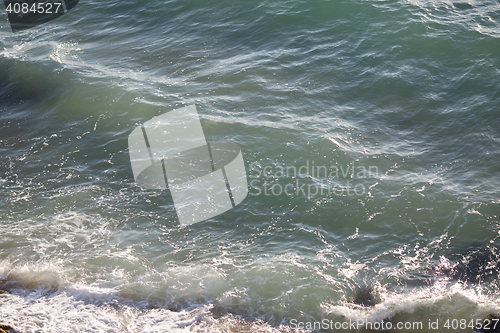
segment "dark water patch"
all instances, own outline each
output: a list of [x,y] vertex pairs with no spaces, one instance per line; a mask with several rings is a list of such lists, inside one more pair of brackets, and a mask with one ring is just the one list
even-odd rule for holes
[[448,259],[441,257],[440,263],[435,265],[430,265],[419,270],[410,272],[407,274],[401,275],[401,279],[408,287],[413,286],[417,286],[422,287],[432,285],[439,279],[444,277],[452,281],[464,282],[472,285],[489,284],[497,282],[500,271],[500,252],[495,246],[473,246],[461,253],[451,256],[459,258],[455,259]]
[[0,59],[0,82],[4,82],[2,86],[8,87],[11,93],[6,96],[13,95],[17,96],[22,100],[29,100],[35,98],[43,99],[49,96],[56,95],[64,91],[67,86],[67,73],[69,74],[69,70],[56,71],[55,68],[51,68],[37,63],[32,63],[15,59]]
[[471,283],[478,284],[495,279],[497,279],[500,272],[500,252],[496,247],[490,246],[485,247],[473,248],[467,251],[453,268],[449,271],[449,276],[457,280]]
[[458,9],[464,10],[468,9],[472,9],[474,7],[471,4],[467,3],[453,3],[454,6]]
[[357,286],[356,289],[355,294],[352,300],[353,303],[356,304],[367,307],[375,306],[377,304],[381,302],[380,297],[376,292],[375,292],[373,287],[368,285],[360,285],[362,286]]
[[21,139],[25,141],[36,136],[40,135],[44,128],[49,126],[49,123],[42,124],[46,116],[57,103],[58,98],[63,94],[68,87],[70,70],[55,71],[51,68],[40,64],[23,61],[15,59],[4,59],[0,58],[0,138],[11,139]]

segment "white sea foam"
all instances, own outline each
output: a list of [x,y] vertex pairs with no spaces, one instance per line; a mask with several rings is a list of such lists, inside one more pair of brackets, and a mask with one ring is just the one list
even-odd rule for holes
[[77,62],[81,61],[78,54],[81,50],[78,43],[74,42],[66,42],[64,43],[60,43],[55,46],[51,55],[50,54],[50,59],[61,64],[70,64],[73,62]]
[[[213,306],[209,304],[177,312],[162,308],[154,309],[146,309],[127,304],[120,304],[111,291],[92,288],[60,291],[50,295],[40,297],[39,293],[35,292],[23,295],[0,295],[3,306],[0,309],[0,314],[3,324],[8,324],[20,331],[27,332],[125,332],[220,332],[249,330],[263,332],[279,332],[287,329],[284,327],[273,327],[261,321],[247,321],[232,315],[228,315],[221,317],[214,317],[211,312]],[[82,295],[86,293],[94,293],[93,301],[87,296]],[[99,295],[99,300],[95,299]]]

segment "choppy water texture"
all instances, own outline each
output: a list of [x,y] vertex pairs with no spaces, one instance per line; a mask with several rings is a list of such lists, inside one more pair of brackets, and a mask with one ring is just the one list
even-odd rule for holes
[[[426,0],[388,1],[362,0],[340,1],[81,1],[71,12],[47,24],[13,35],[4,14],[0,19],[0,288],[11,292],[0,296],[0,320],[25,332],[165,332],[294,331],[293,319],[304,322],[357,320],[402,322],[423,321],[423,332],[472,332],[472,328],[444,328],[447,319],[481,319],[500,312],[498,265],[500,188],[500,2],[491,0],[459,2]],[[180,227],[169,193],[143,189],[134,183],[126,141],[132,129],[153,117],[179,107],[196,104],[207,140],[238,143],[247,167],[250,194],[240,205],[224,214],[187,227]],[[428,320],[441,322],[439,330],[427,329]]]

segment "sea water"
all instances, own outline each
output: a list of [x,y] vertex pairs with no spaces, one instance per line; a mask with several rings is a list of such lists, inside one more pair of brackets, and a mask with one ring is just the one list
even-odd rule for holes
[[[51,22],[13,34],[3,7],[0,17],[0,288],[10,293],[0,295],[0,321],[24,332],[214,332],[367,331],[375,324],[391,323],[393,332],[471,332],[475,328],[469,324],[500,313],[498,272],[500,197],[500,2],[491,0],[447,1],[422,0],[180,1],[106,1],[82,0],[73,10]],[[134,129],[154,117],[195,104],[207,142],[230,142],[240,146],[246,169],[249,193],[242,203],[219,215],[191,225],[180,225],[169,190],[152,190],[136,185],[129,157],[128,137]],[[351,322],[361,323],[361,327],[345,326]]]

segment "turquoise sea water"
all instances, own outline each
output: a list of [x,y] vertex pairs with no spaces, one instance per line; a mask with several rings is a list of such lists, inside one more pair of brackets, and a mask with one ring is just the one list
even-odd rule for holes
[[[15,34],[11,31],[5,14],[0,16],[0,288],[11,292],[0,296],[0,320],[24,332],[293,332],[297,323],[367,321],[374,323],[423,322],[423,329],[391,330],[411,332],[472,332],[473,327],[444,327],[454,319],[482,320],[490,314],[500,314],[500,293],[498,277],[500,196],[500,1],[474,0],[459,2],[425,0],[389,1],[361,0],[343,1],[87,1],[82,0],[71,12],[49,23]],[[168,191],[147,190],[135,184],[128,152],[128,136],[135,127],[157,116],[186,105],[196,105],[207,141],[235,142],[241,149],[248,174],[249,194],[241,204],[219,216],[188,226],[180,226]],[[440,323],[438,329],[429,329],[428,321]]]

